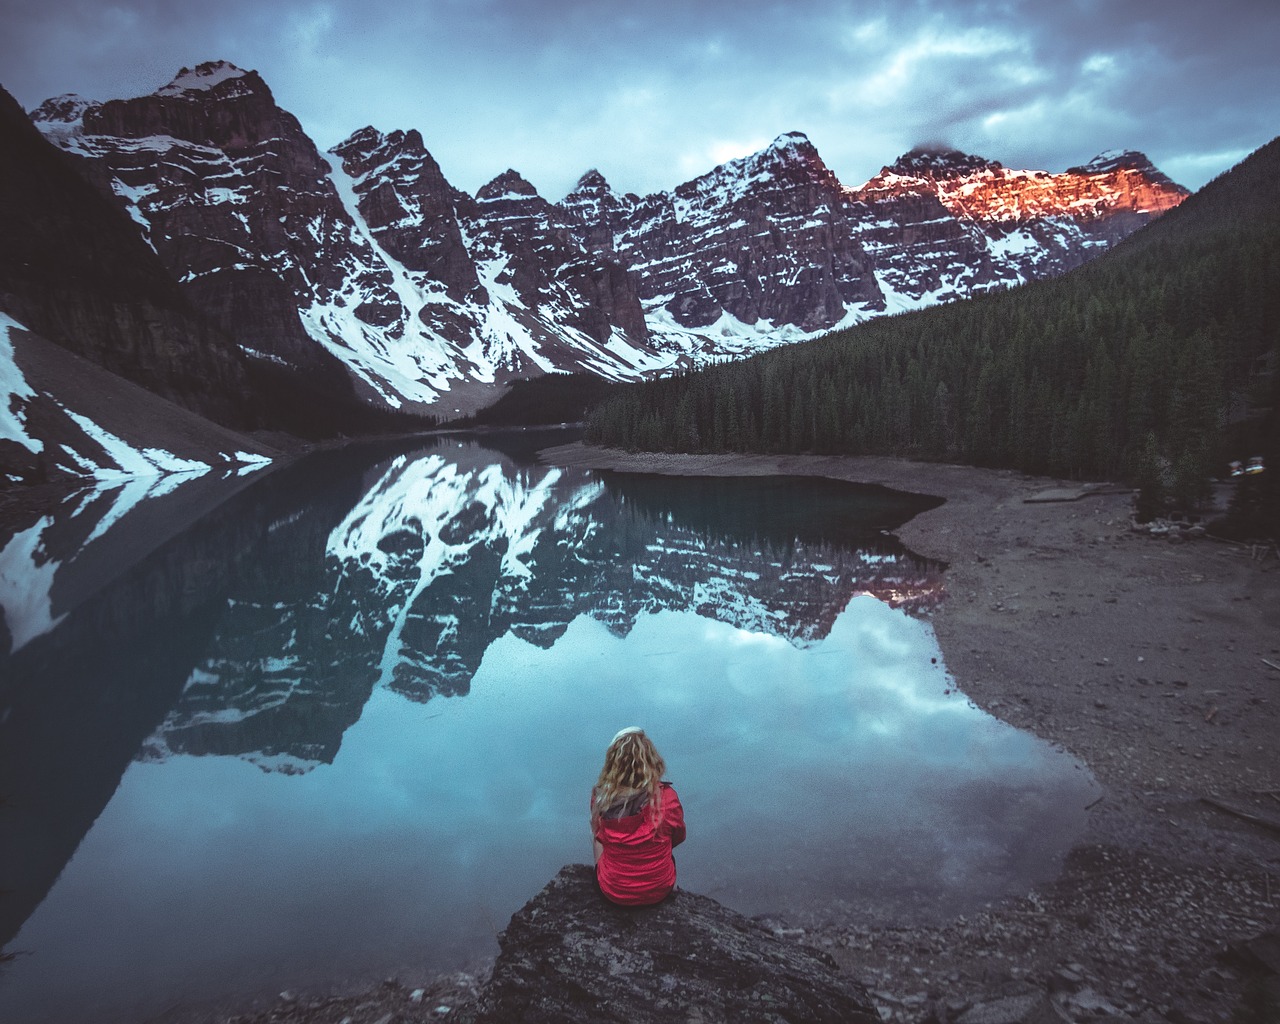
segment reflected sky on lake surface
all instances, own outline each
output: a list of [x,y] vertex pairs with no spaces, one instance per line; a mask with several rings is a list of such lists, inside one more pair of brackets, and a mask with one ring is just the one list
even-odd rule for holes
[[[977,710],[950,686],[930,624],[868,594],[937,593],[937,568],[874,538],[842,546],[817,531],[795,543],[707,522],[717,506],[777,502],[748,481],[673,496],[667,485],[612,487],[589,475],[519,465],[474,445],[370,466],[330,511],[289,517],[261,495],[245,501],[268,527],[254,532],[236,518],[235,536],[258,538],[243,570],[219,581],[210,616],[184,640],[180,685],[157,701],[153,725],[133,742],[135,759],[39,907],[6,948],[30,950],[0,980],[0,1017],[65,1021],[141,1018],[175,1005],[402,976],[417,980],[493,954],[495,933],[565,862],[590,860],[586,804],[607,741],[621,725],[642,724],[659,744],[686,809],[690,839],[678,852],[680,884],[748,913],[839,914],[859,905],[906,915],[950,913],[1051,876],[1081,827],[1094,783],[1075,761]],[[29,648],[54,650],[61,624]],[[300,551],[318,552],[319,566],[303,569]]]

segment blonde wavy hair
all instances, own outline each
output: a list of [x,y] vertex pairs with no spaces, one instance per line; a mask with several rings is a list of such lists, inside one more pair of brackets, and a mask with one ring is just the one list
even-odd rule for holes
[[591,822],[593,829],[598,825],[603,814],[615,805],[642,794],[647,796],[646,811],[653,820],[657,820],[661,812],[661,782],[666,771],[665,762],[652,742],[640,728],[632,727],[618,733],[607,748],[603,767],[593,791]]

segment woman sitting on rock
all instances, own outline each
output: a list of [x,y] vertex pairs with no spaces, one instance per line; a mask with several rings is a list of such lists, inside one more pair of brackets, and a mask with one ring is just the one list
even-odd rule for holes
[[676,869],[671,850],[686,838],[683,810],[674,787],[661,779],[667,768],[652,742],[638,726],[621,730],[607,747],[603,769],[591,795],[591,820],[597,881],[602,893],[613,902],[625,905],[649,905],[663,900],[676,885]]

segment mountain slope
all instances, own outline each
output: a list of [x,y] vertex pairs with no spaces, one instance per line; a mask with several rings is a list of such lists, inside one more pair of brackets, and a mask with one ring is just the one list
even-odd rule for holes
[[[123,199],[102,181],[104,166],[61,151],[40,135],[12,98],[0,91],[0,309],[17,324],[194,413],[231,428],[280,430],[309,437],[387,427],[390,418],[358,401],[342,366],[320,350],[313,368],[253,356],[253,350],[214,322],[224,308],[262,312],[255,297],[278,286],[261,275],[239,274],[234,287],[215,302],[190,273],[181,284],[158,254],[138,205],[148,193],[147,179],[183,173],[179,165],[156,157],[174,150],[151,137],[132,141],[130,153],[138,165],[131,180],[109,179],[126,194]],[[114,108],[65,97],[43,105],[45,133],[70,146],[79,136],[82,119]],[[192,227],[172,243],[193,254],[205,251],[202,236]],[[199,187],[216,196],[226,191],[211,175]],[[173,200],[174,189],[154,189]],[[62,395],[74,405],[78,396]]]
[[261,77],[220,61],[183,70],[171,83],[148,96],[97,104],[62,96],[43,105],[32,115],[48,137],[89,164],[85,172],[125,208],[191,301],[237,340],[251,363],[303,377],[319,392],[341,393],[348,375],[362,399],[383,407],[424,410],[437,403],[461,409],[477,405],[473,386],[558,369],[587,369],[613,378],[631,378],[669,363],[648,350],[646,326],[627,273],[584,249],[546,222],[549,205],[534,195],[519,195],[532,212],[510,216],[505,190],[468,197],[449,186],[416,132],[384,134],[365,128],[334,149],[336,169],[325,160],[291,114],[279,108]]
[[1001,164],[951,150],[918,149],[907,153],[859,188],[846,190],[847,199],[868,209],[864,244],[875,260],[883,290],[895,297],[895,309],[917,308],[1055,276],[1079,266],[1184,199],[1188,192],[1159,173],[1141,153],[1105,154],[1085,165],[1059,174],[1003,168]]
[[333,178],[349,196],[353,222],[362,223],[396,269],[404,307],[412,313],[406,333],[423,332],[442,341],[461,378],[490,384],[560,370],[593,372],[608,379],[633,379],[670,363],[652,349],[632,277],[609,258],[586,251],[556,226],[550,205],[514,170],[500,175],[471,197],[449,185],[416,131],[383,134],[367,126],[331,150],[341,163]]
[[[639,198],[614,196],[598,175],[585,177],[560,207],[582,241],[613,253],[641,275],[643,295],[652,316],[670,318],[669,328],[714,328],[724,315],[749,326],[766,319],[776,326],[791,325],[803,332],[829,328],[853,308],[865,313],[884,307],[869,264],[844,211],[840,184],[805,136],[795,133],[782,136],[761,153],[726,164],[669,192]],[[602,235],[597,217],[602,210],[610,230]]]
[[[220,473],[248,473],[280,454],[276,450],[205,419],[27,330],[6,314],[0,312],[0,482],[88,481],[92,477],[99,486],[117,485],[132,477],[152,481],[159,490],[169,489],[179,481],[160,483],[160,478],[173,473],[188,478],[215,470]],[[143,484],[139,499],[151,484]]]
[[379,349],[386,346],[380,327],[401,310],[390,273],[352,226],[329,176],[330,169],[292,115],[279,109],[259,76],[222,63],[184,70],[169,84],[151,95],[99,104],[45,104],[33,114],[48,136],[88,164],[87,173],[104,185],[142,229],[143,235],[190,301],[235,339],[247,359],[265,370],[281,366],[315,393],[350,403],[354,384],[365,386],[365,396],[394,407],[399,403],[370,365],[404,382],[414,399],[419,378],[443,371],[447,359],[382,368]]
[[125,215],[105,202],[99,192],[81,177],[75,164],[39,135],[14,99],[0,89],[0,300],[0,309],[25,326],[145,388],[228,425],[247,427],[256,425],[254,412],[239,399],[249,385],[244,362],[233,343],[199,315]]

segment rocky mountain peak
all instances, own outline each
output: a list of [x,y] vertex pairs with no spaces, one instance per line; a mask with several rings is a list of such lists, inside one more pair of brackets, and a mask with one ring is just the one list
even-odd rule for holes
[[1101,153],[1085,164],[1069,168],[1067,173],[1084,174],[1103,174],[1121,170],[1135,170],[1147,173],[1155,172],[1155,168],[1145,154],[1132,150],[1109,150]]
[[540,369],[585,369],[623,379],[796,341],[834,326],[1061,273],[1096,254],[1186,196],[1136,153],[1104,153],[1073,175],[1015,170],[944,147],[916,147],[859,189],[843,187],[805,133],[792,131],[671,190],[641,197],[615,191],[597,168],[587,171],[562,201],[551,205],[521,174],[508,169],[470,196],[450,186],[417,132],[360,128],[323,159],[292,114],[278,107],[258,74],[222,60],[182,69],[169,84],[149,95],[97,104],[69,95],[48,100],[34,115],[45,137],[86,162],[86,174],[134,220],[189,297],[259,363],[325,372],[316,356],[333,353],[370,401],[429,403],[463,381],[477,388]]
[[1176,192],[1184,196],[1189,193],[1158,169],[1143,152],[1132,150],[1110,150],[1102,153],[1083,165],[1067,169],[1067,174],[1094,175],[1104,175],[1125,172],[1134,172],[1151,185]]
[[774,152],[792,159],[807,159],[818,156],[816,148],[804,133],[796,131],[782,133],[767,147],[766,152]]
[[256,71],[245,71],[222,60],[182,69],[169,84],[148,95],[111,101],[86,109],[83,122],[85,134],[126,138],[164,136],[238,152],[269,139],[287,139],[291,147],[305,152],[304,161],[312,165],[309,170],[322,166],[316,149],[295,118],[277,106],[269,88]]
[[575,186],[557,206],[558,214],[583,245],[592,250],[612,255],[617,241],[616,233],[623,228],[628,212],[640,201],[636,196],[629,194],[624,197],[618,194],[599,171],[594,168],[582,175]]
[[217,88],[228,82],[236,82],[238,85],[218,90],[224,94],[237,94],[239,89],[255,91],[259,88],[266,89],[265,85],[255,71],[246,71],[226,61],[218,60],[199,64],[193,69],[183,67],[170,83],[156,91],[156,95],[167,96],[185,96],[189,94],[207,92]]
[[814,184],[824,188],[839,189],[839,183],[806,136],[797,131],[778,136],[769,146],[753,154],[728,161],[708,173],[678,186],[673,193],[678,201],[692,201],[700,204],[713,203],[732,203],[762,189],[770,192],[777,189],[808,188]]
[[402,152],[418,156],[428,153],[421,134],[416,128],[405,131],[397,129],[385,134],[368,129],[373,132],[379,145],[391,151]]
[[935,179],[959,177],[987,170],[998,170],[1002,167],[1000,163],[949,148],[936,146],[924,146],[911,149],[882,171],[906,177],[919,177]]
[[[465,196],[450,185],[428,151],[418,130],[395,130],[386,134],[366,125],[329,151],[341,160],[341,170],[350,180],[359,216],[363,219],[380,246],[409,270],[424,272],[443,285],[446,294],[453,302],[487,301],[460,233],[457,218],[456,203]],[[437,332],[461,342],[475,326],[461,327],[452,312],[436,310],[433,320]]]
[[76,94],[65,94],[47,99],[30,113],[31,121],[73,125],[79,123],[87,110],[101,106],[99,102],[87,99]]
[[582,175],[575,186],[566,198],[581,196],[598,196],[604,194],[613,194],[613,189],[599,170],[592,168]]
[[508,169],[480,188],[476,194],[476,199],[481,202],[488,202],[511,197],[530,198],[539,197],[536,188],[513,169]]
[[386,138],[383,133],[371,126],[366,126],[354,132],[343,141],[331,148],[331,152],[345,159],[366,160],[376,151],[383,146]]
[[741,160],[724,165],[726,169],[736,166],[746,177],[755,178],[777,177],[787,180],[805,180],[836,185],[835,175],[828,169],[812,142],[801,132],[789,132],[780,135],[762,150]]
[[[394,175],[399,179],[411,179],[416,183],[443,194],[452,192],[435,161],[426,149],[421,134],[416,130],[396,130],[385,134],[370,126],[365,126],[329,151],[342,160],[344,170],[355,178],[360,178],[379,168],[390,170],[394,164]],[[357,183],[357,192],[363,188]]]

